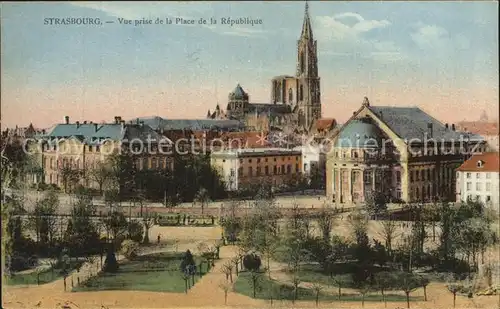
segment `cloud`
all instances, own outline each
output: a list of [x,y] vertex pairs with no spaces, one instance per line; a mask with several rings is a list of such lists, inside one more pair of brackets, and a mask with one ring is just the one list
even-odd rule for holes
[[318,39],[324,42],[322,54],[342,57],[356,54],[362,57],[384,62],[397,61],[407,59],[401,48],[393,41],[370,39],[366,38],[369,33],[376,29],[383,29],[392,25],[388,20],[372,20],[366,19],[358,13],[349,12],[345,12],[332,16],[320,16],[315,19],[317,29],[316,31]]
[[418,23],[413,27],[417,29],[411,34],[412,41],[422,50],[430,51],[431,50],[438,53],[446,53],[451,50],[468,50],[470,47],[470,39],[461,33],[452,36],[445,28],[435,25],[427,25],[422,23]]

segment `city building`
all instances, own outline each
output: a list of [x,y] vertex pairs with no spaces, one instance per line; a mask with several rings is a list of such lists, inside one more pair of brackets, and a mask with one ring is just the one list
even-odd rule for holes
[[339,130],[333,138],[327,157],[326,184],[327,195],[337,203],[362,203],[374,192],[385,194],[387,200],[395,202],[425,202],[437,199],[455,200],[455,171],[473,152],[483,152],[486,148],[484,139],[477,135],[456,131],[454,125],[443,124],[417,107],[401,107],[371,106],[366,97],[363,104]]
[[499,152],[491,152],[489,153],[475,154],[461,165],[457,170],[456,174],[456,189],[457,201],[477,200],[482,202],[489,206],[494,206],[498,210],[499,202],[499,175],[500,171]]
[[481,121],[464,121],[457,123],[457,129],[466,132],[470,132],[474,134],[481,135],[485,140],[487,144],[489,151],[498,152],[499,150],[499,126],[498,122],[490,122],[484,114]]
[[64,123],[55,125],[51,130],[34,138],[29,145],[30,152],[42,171],[41,175],[33,175],[32,182],[36,183],[41,182],[58,185],[58,187],[67,186],[68,171],[72,171],[80,179],[76,182],[88,187],[98,187],[90,176],[93,169],[98,168],[100,162],[105,162],[110,156],[119,152],[132,154],[135,166],[138,170],[151,169],[173,169],[172,146],[171,141],[155,132],[152,128],[142,123],[138,124],[127,124],[119,117],[115,117],[115,122],[100,124],[85,121],[81,122],[71,123],[66,115]]
[[212,119],[237,119],[243,121],[252,130],[260,131],[283,130],[283,128],[293,126],[296,130],[307,132],[316,121],[321,118],[322,112],[321,108],[320,79],[318,72],[318,59],[317,42],[314,38],[307,3],[306,4],[302,30],[297,45],[297,55],[296,72],[295,76],[287,75],[282,75],[275,77],[271,80],[271,103],[251,103],[249,94],[238,84],[228,97],[228,104],[224,112],[218,104],[213,112],[208,111],[207,118]]
[[321,174],[325,172],[326,164],[326,153],[320,145],[311,144],[295,147],[294,149],[301,152],[301,161],[302,159],[301,172],[305,175],[311,175],[317,173]]
[[245,149],[234,149],[211,153],[211,164],[218,170],[226,184],[228,190],[233,191],[244,190],[260,184],[267,183],[276,188],[293,183],[300,177],[301,171],[301,155],[300,151],[282,148],[249,148]]

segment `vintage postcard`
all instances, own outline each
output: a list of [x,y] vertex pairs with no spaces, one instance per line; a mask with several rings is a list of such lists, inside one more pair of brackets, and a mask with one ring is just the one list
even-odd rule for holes
[[258,308],[500,308],[499,133],[498,1],[399,2],[383,1],[109,2],[6,2],[1,4],[1,143],[2,267],[2,308]]

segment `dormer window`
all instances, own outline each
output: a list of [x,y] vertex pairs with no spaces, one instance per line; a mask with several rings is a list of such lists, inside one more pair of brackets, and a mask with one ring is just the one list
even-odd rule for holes
[[477,162],[477,166],[478,168],[482,168],[484,164],[484,162],[480,160],[478,161]]

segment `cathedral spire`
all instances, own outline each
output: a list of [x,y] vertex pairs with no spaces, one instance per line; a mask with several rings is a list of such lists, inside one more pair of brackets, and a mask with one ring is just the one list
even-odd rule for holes
[[306,0],[305,7],[305,11],[303,25],[301,34],[301,38],[305,38],[308,39],[313,40],[313,36],[311,24],[309,14],[309,8],[308,1]]

